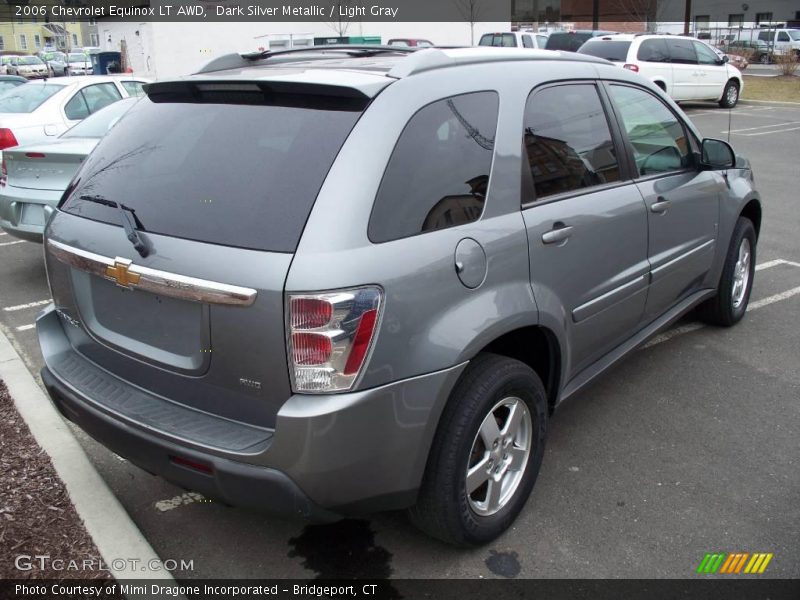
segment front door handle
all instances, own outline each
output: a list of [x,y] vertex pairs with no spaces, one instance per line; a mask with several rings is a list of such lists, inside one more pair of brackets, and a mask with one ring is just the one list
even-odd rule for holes
[[664,196],[659,196],[656,202],[651,205],[650,208],[651,212],[661,214],[665,213],[670,206],[671,202],[663,197]]
[[543,234],[541,239],[544,244],[551,244],[560,242],[565,240],[572,235],[573,227],[564,225],[565,224],[559,222],[555,224],[553,229]]

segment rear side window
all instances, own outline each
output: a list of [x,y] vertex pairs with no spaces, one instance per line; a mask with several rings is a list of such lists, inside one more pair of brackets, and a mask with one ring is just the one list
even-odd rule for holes
[[645,62],[656,62],[665,63],[670,62],[669,53],[665,39],[649,39],[642,42],[637,53],[637,60]]
[[534,46],[531,36],[527,35],[523,35],[522,37],[523,45],[526,48],[533,48]]
[[[619,166],[607,119],[595,86],[590,84],[555,86],[536,92],[529,98],[525,109],[523,142],[526,151],[527,167],[532,177],[537,199],[557,194],[575,191],[621,180]],[[534,198],[523,198],[523,203],[530,202]]]
[[579,53],[590,55],[605,59],[611,61],[626,62],[628,53],[631,43],[630,41],[599,40],[589,40],[580,47]]
[[363,109],[363,103],[342,105],[301,94],[269,94],[221,91],[212,99],[188,96],[179,102],[168,96],[161,102],[144,96],[102,140],[87,159],[61,209],[67,212],[116,225],[120,221],[116,209],[79,199],[81,195],[100,195],[134,210],[145,231],[211,243],[276,252],[293,252],[320,188],[338,152]]
[[71,120],[82,119],[95,112],[121,99],[121,95],[116,87],[113,83],[104,83],[85,87],[81,90],[66,104],[64,109],[66,117]]
[[488,91],[455,96],[432,103],[418,111],[405,127],[392,153],[376,197],[368,229],[369,240],[379,243],[476,221],[482,214],[489,182],[498,112],[498,94]]
[[138,81],[124,81],[120,82],[122,86],[130,96],[139,96],[144,95],[143,88],[144,82]]
[[666,41],[669,49],[670,61],[677,64],[697,64],[697,56],[692,41],[683,39],[671,39]]

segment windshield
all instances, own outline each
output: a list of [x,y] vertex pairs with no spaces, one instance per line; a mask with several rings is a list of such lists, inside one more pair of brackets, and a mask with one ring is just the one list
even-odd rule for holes
[[790,38],[795,41],[800,41],[800,30],[787,30],[787,32]]
[[37,85],[28,83],[19,86],[11,90],[0,96],[0,113],[31,113],[44,103],[48,99],[59,91],[64,89],[64,85],[47,83],[49,84]]
[[631,41],[589,40],[580,47],[577,53],[585,54],[613,61],[623,62],[626,60]]
[[130,98],[113,103],[91,115],[61,135],[61,138],[102,138],[136,102],[139,98]]
[[42,56],[44,60],[51,61],[63,61],[65,56],[63,53],[57,52],[48,52]]
[[21,57],[18,61],[19,64],[24,65],[34,65],[43,64],[43,61],[39,57],[35,56],[24,56],[26,57]]
[[325,97],[275,94],[268,98],[233,91],[205,100],[191,96],[173,102],[173,95],[158,103],[145,96],[101,140],[86,160],[62,206],[62,211],[117,225],[119,218],[117,209],[80,199],[85,195],[101,196],[132,208],[151,233],[218,244],[276,252],[294,252],[318,192],[338,152],[361,113],[363,106],[340,106]]
[[68,62],[72,63],[77,62],[88,62],[88,57],[84,54],[76,53],[72,53],[68,55]]
[[0,81],[0,94],[7,91],[12,89],[22,84],[24,82],[12,81]]

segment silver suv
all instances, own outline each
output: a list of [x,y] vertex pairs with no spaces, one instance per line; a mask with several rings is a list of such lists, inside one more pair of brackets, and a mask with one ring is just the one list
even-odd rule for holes
[[406,49],[345,47],[224,56],[189,78],[147,84],[147,96],[129,111],[85,161],[46,227],[46,266],[54,302],[37,321],[47,389],[62,413],[110,449],[154,474],[228,503],[321,520],[408,507],[415,524],[440,539],[464,546],[485,543],[506,530],[524,506],[539,471],[551,410],[659,330],[697,305],[711,322],[730,326],[743,317],[752,285],[761,208],[748,163],[721,141],[702,138],[678,107],[650,82],[593,56],[518,49]]

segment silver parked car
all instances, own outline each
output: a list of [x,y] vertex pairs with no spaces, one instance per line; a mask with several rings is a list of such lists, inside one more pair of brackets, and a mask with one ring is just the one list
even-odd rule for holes
[[509,527],[526,502],[539,472],[551,411],[648,338],[694,307],[715,324],[732,325],[745,315],[753,279],[761,206],[749,165],[723,141],[703,138],[674,102],[652,83],[598,58],[573,53],[501,48],[422,49],[346,46],[220,57],[190,78],[148,84],[146,94],[85,160],[45,229],[45,257],[54,302],[37,320],[45,386],[63,414],[112,450],[152,473],[225,502],[321,520],[408,507],[415,524],[436,537],[462,546],[489,542]]
[[90,78],[68,79],[49,79],[45,81],[33,81],[0,95],[0,150],[19,145],[25,145],[54,139],[59,135],[91,114],[120,99],[141,94],[142,86],[148,80],[123,76],[94,76]]
[[28,79],[34,79],[48,77],[48,66],[37,56],[12,56],[10,61],[6,67],[7,74],[22,76]]
[[115,102],[88,117],[63,134],[55,141],[6,149],[3,153],[0,169],[0,228],[14,236],[34,242],[41,242],[43,233],[47,206],[54,209],[78,168],[100,140],[138,99],[134,97]]
[[69,75],[89,75],[93,73],[93,67],[89,56],[81,52],[77,53],[74,52],[67,55],[66,74]]
[[53,77],[66,75],[67,59],[67,55],[63,52],[52,50],[40,51],[37,55],[47,65],[49,76]]

